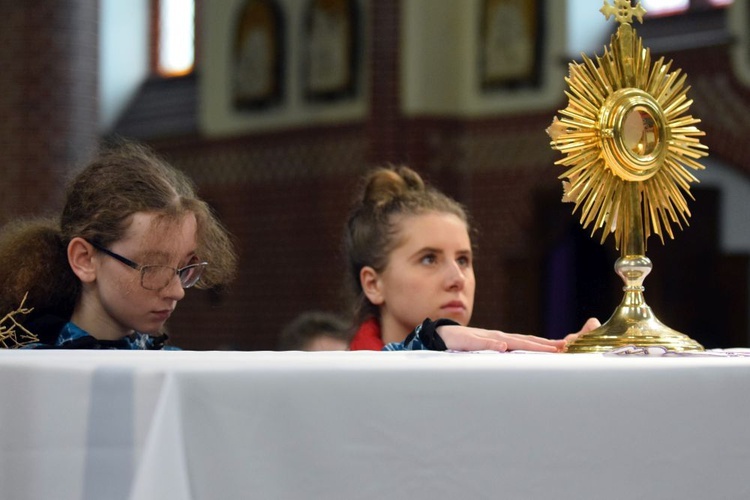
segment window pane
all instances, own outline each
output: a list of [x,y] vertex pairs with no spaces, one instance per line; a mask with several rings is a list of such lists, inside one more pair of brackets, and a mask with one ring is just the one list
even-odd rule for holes
[[687,10],[690,4],[690,0],[641,0],[641,4],[646,10],[648,15],[656,16],[679,13]]
[[159,53],[159,61],[158,68],[160,73],[165,76],[175,76],[188,73],[193,70],[194,60],[194,0],[160,0]]

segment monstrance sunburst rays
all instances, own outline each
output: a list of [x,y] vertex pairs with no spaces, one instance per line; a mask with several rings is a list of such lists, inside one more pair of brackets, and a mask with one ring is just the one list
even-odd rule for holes
[[552,147],[567,156],[555,163],[569,168],[558,178],[563,179],[564,200],[575,202],[574,212],[580,209],[580,222],[585,229],[593,223],[592,236],[597,229],[602,229],[601,243],[613,231],[617,248],[627,244],[636,221],[622,211],[627,210],[625,183],[634,182],[642,208],[643,244],[651,234],[658,235],[664,243],[664,232],[673,238],[672,224],[687,225],[690,214],[685,195],[691,197],[688,184],[698,181],[688,169],[698,170],[704,167],[694,160],[707,155],[707,147],[699,142],[698,137],[706,135],[695,126],[701,121],[687,114],[692,101],[687,98],[686,75],[679,70],[671,71],[671,63],[661,58],[652,65],[649,49],[643,47],[642,41],[628,23],[634,15],[642,20],[643,10],[639,4],[633,9],[628,0],[616,0],[613,7],[605,1],[602,13],[608,18],[611,13],[621,24],[603,55],[592,60],[583,54],[583,63],[571,63],[567,79],[569,104],[553,122],[548,130]]
[[592,59],[583,54],[582,63],[571,63],[567,84],[568,106],[559,112],[548,129],[552,147],[565,155],[555,163],[567,168],[563,174],[564,200],[575,203],[574,212],[579,210],[582,227],[593,226],[592,234],[602,229],[601,243],[612,231],[621,254],[615,265],[615,271],[624,281],[624,298],[608,321],[596,329],[580,335],[566,344],[566,352],[602,352],[627,345],[664,347],[677,351],[701,351],[703,347],[689,337],[661,324],[645,302],[643,281],[652,269],[651,261],[645,256],[646,240],[654,233],[664,242],[664,234],[674,237],[672,225],[687,225],[690,214],[685,196],[692,198],[688,185],[697,180],[690,171],[705,168],[695,160],[707,155],[706,148],[697,138],[704,135],[696,126],[700,121],[687,114],[692,101],[687,98],[686,76],[662,58],[652,64],[650,53],[630,25],[634,16],[642,22],[644,11],[639,2],[634,8],[628,0],[614,0],[614,6],[605,0],[601,12],[608,18],[613,15],[620,25],[603,55]]

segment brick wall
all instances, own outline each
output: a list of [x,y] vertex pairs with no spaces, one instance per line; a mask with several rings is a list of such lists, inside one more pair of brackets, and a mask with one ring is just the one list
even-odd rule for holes
[[0,224],[16,216],[59,210],[62,199],[61,186],[70,169],[87,159],[97,141],[97,37],[98,19],[97,0],[39,0],[32,3],[0,1],[0,16],[3,20],[3,28],[0,33],[0,139],[3,181],[0,185]]

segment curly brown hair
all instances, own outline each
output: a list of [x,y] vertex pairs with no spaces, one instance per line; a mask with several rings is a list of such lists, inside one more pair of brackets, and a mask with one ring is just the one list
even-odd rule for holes
[[400,228],[399,223],[404,216],[418,215],[430,212],[448,213],[455,215],[465,223],[470,233],[471,226],[466,209],[459,203],[435,188],[425,183],[418,173],[406,166],[377,167],[363,178],[363,186],[348,220],[344,237],[344,251],[348,261],[349,295],[353,302],[355,322],[360,323],[369,317],[379,317],[379,308],[368,300],[363,291],[360,280],[360,272],[366,265],[380,272],[386,267],[390,253],[396,245]]
[[67,247],[72,238],[79,237],[106,246],[123,237],[130,217],[137,212],[155,212],[167,219],[178,219],[188,213],[194,214],[197,221],[197,257],[210,263],[196,286],[206,288],[229,282],[236,271],[237,257],[231,237],[206,202],[197,197],[193,183],[187,176],[167,163],[146,146],[131,142],[120,142],[102,149],[93,161],[77,174],[68,185],[65,204],[59,220],[48,218],[20,220],[8,224],[0,230],[0,312],[14,310],[28,291],[27,305],[34,308],[26,321],[46,315],[69,319],[81,293],[81,284],[71,269],[67,259]]

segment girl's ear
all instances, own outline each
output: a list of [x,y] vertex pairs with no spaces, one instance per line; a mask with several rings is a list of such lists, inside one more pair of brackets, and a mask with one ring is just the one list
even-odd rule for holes
[[94,256],[96,252],[93,246],[83,238],[79,237],[75,237],[69,242],[67,250],[67,255],[69,264],[75,275],[84,283],[93,282],[96,277],[96,267],[94,263]]
[[381,287],[381,284],[378,273],[371,266],[364,266],[360,272],[360,283],[365,295],[371,303],[378,306],[384,304],[384,298]]

